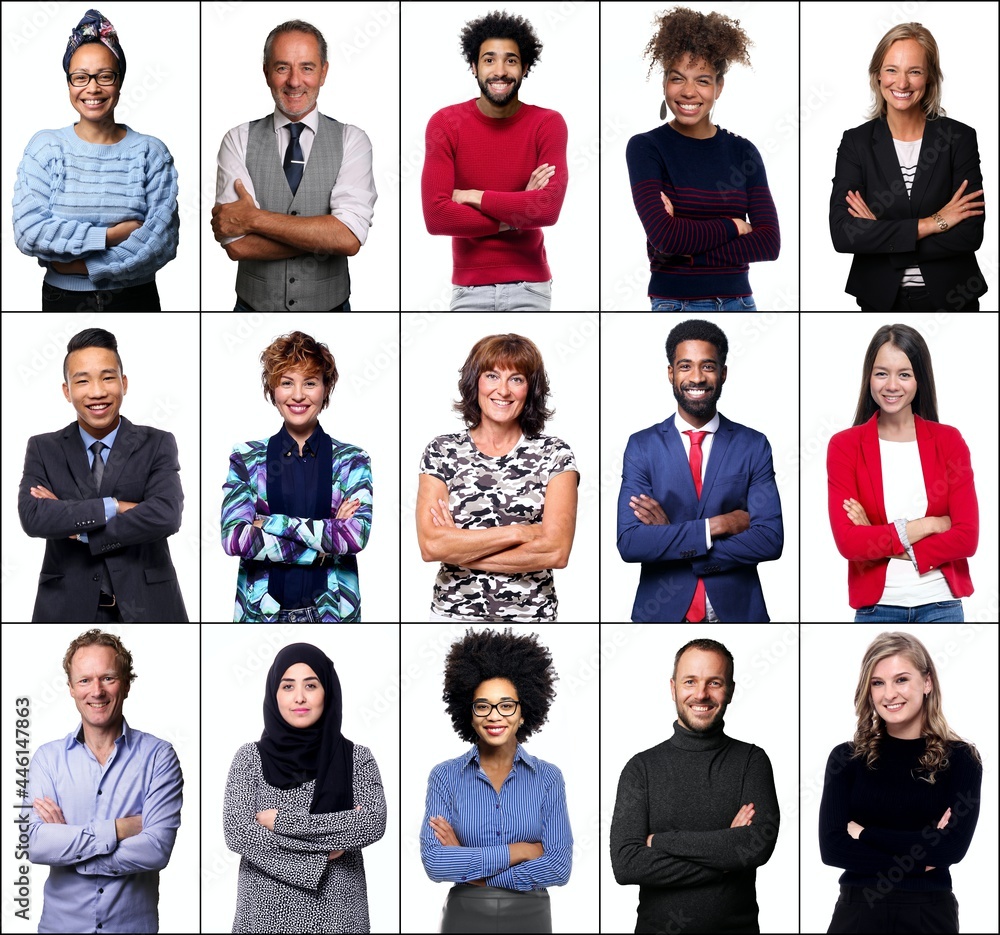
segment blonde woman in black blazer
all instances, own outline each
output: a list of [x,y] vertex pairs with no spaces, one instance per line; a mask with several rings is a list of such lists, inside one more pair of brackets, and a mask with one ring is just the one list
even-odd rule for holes
[[855,254],[846,288],[863,311],[978,311],[980,297],[988,288],[974,256],[983,239],[984,209],[981,168],[975,129],[945,116],[941,101],[941,72],[937,45],[931,33],[919,23],[905,23],[892,28],[878,44],[868,70],[874,101],[869,121],[845,133],[838,151],[830,210],[831,235],[836,251]]

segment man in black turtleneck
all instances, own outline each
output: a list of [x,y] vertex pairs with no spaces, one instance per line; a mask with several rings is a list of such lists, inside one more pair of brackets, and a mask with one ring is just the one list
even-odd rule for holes
[[611,830],[611,861],[619,885],[640,885],[636,933],[759,933],[755,885],[756,869],[770,859],[778,832],[779,814],[770,761],[763,749],[728,737],[724,732],[724,713],[733,696],[733,657],[723,644],[711,639],[694,639],[677,651],[670,685],[678,716],[672,738],[631,758],[621,774]]

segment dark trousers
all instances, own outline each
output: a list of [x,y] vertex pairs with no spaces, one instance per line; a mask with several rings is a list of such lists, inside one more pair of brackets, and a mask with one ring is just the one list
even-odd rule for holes
[[42,282],[42,311],[161,311],[160,302],[155,281],[139,286],[110,290],[86,291],[72,291],[59,289]]
[[441,933],[465,933],[471,935],[502,932],[517,935],[524,933],[552,933],[552,928],[549,896],[545,889],[530,891],[515,891],[496,887],[458,884],[449,891],[443,911]]
[[882,896],[877,891],[842,885],[828,933],[917,933],[959,933],[958,903],[952,892],[902,892],[895,889]]
[[[866,304],[862,299],[858,298],[857,303],[862,311],[941,311],[945,309],[938,309],[925,288],[921,287],[916,288],[900,286],[890,309],[880,309]],[[966,311],[979,311],[979,299],[972,298],[966,300],[961,310]]]

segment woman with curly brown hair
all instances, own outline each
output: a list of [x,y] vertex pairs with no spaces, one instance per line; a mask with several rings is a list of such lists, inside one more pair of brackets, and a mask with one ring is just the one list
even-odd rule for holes
[[339,375],[329,347],[299,330],[277,338],[261,353],[263,392],[283,417],[283,427],[271,438],[236,445],[231,456],[222,509],[222,544],[227,554],[240,557],[234,620],[238,622],[361,622],[357,554],[366,546],[371,524],[372,486],[369,456],[359,447],[333,439],[319,424],[319,413],[328,406]]
[[565,885],[570,878],[573,843],[562,773],[557,767],[527,753],[522,744],[546,722],[557,676],[548,650],[539,643],[537,634],[515,635],[509,627],[503,632],[470,630],[450,647],[445,666],[444,700],[457,735],[474,746],[461,756],[436,765],[429,776],[424,823],[420,832],[421,858],[431,880],[455,882],[445,902],[441,932],[552,932],[552,922],[547,887]]
[[965,857],[978,821],[982,775],[982,763],[974,746],[962,740],[950,727],[943,714],[940,685],[932,657],[919,639],[905,632],[880,633],[865,651],[855,695],[857,728],[853,742],[841,744],[832,751],[827,764],[819,822],[820,850],[824,864],[845,868],[829,932],[958,932],[958,905],[953,894],[949,866]]
[[557,605],[552,569],[567,565],[575,531],[579,475],[573,452],[563,440],[541,434],[553,412],[547,408],[549,385],[541,355],[533,341],[516,334],[489,335],[476,343],[462,367],[459,388],[461,399],[453,407],[465,421],[466,431],[437,437],[428,444],[422,457],[416,511],[417,533],[423,561],[441,563],[434,586],[431,619],[527,622],[556,619]]
[[716,12],[703,14],[680,6],[656,18],[657,30],[646,46],[645,55],[651,59],[650,74],[657,65],[663,68],[663,100],[659,119],[665,120],[668,109],[673,115],[671,122],[630,139],[626,155],[634,204],[646,233],[651,273],[649,292],[653,310],[756,310],[748,275],[750,262],[777,259],[780,243],[778,223],[761,156],[753,144],[711,122],[730,64],[750,65],[748,50],[751,41],[737,21]]

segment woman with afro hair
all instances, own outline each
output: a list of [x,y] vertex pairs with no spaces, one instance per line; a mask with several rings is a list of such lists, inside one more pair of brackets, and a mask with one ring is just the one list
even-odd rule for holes
[[557,677],[548,650],[539,643],[537,634],[514,634],[509,627],[501,633],[490,629],[470,631],[451,646],[446,660],[443,699],[457,735],[473,746],[459,757],[436,765],[428,779],[425,818],[420,834],[421,858],[431,880],[454,882],[444,905],[441,932],[552,932],[551,915],[547,887],[567,884],[571,869],[573,845],[562,774],[557,767],[527,753],[522,744],[545,724]]
[[780,243],[778,220],[760,155],[753,143],[712,123],[714,106],[723,90],[725,75],[731,63],[750,65],[748,49],[752,42],[737,21],[716,12],[704,14],[679,6],[656,18],[657,30],[646,46],[645,55],[650,58],[650,74],[657,65],[663,67],[663,101],[660,106],[660,119],[665,120],[668,109],[674,118],[653,130],[630,138],[626,155],[634,204],[646,233],[651,273],[649,292],[652,310],[756,310],[748,275],[750,262],[777,259]]

